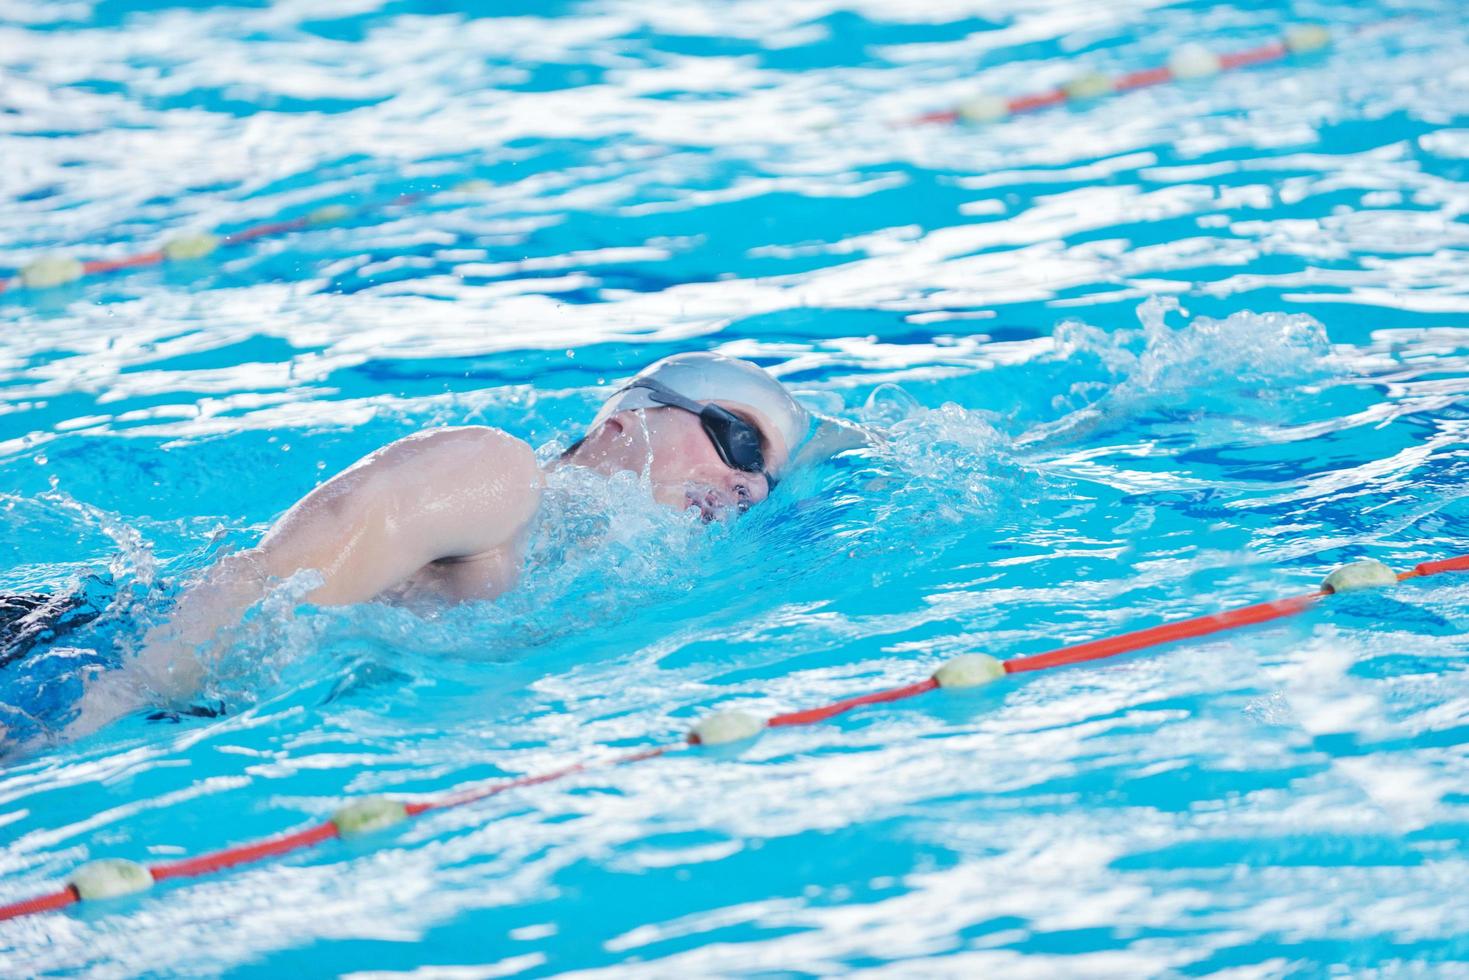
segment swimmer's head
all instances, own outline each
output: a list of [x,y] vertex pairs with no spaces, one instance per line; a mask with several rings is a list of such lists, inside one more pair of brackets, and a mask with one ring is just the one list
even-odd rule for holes
[[656,500],[680,508],[697,507],[707,520],[739,512],[764,499],[807,434],[811,419],[780,382],[753,363],[712,353],[686,353],[656,361],[621,388],[602,406],[583,440],[567,452],[572,461],[605,469],[648,470]]

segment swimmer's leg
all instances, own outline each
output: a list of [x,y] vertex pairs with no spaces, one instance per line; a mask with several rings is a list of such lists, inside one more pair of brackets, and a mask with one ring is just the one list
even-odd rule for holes
[[88,735],[116,720],[150,706],[153,699],[147,693],[125,669],[100,670],[85,681],[76,717],[63,728],[61,734],[64,740],[71,741]]
[[0,759],[9,759],[55,742],[60,721],[76,701],[67,691],[102,669],[95,661],[102,658],[86,647],[70,648],[59,642],[102,615],[102,607],[83,589],[75,593],[0,593],[0,682]]
[[76,593],[0,593],[0,667],[19,672],[6,680],[48,694],[54,702],[61,690],[53,684],[58,669],[71,675],[69,684],[79,684],[80,692],[64,699],[68,703],[49,703],[44,712],[29,715],[22,705],[35,710],[25,699],[15,705],[0,704],[0,758],[57,741],[70,741],[89,735],[118,719],[142,711],[153,711],[152,720],[181,720],[183,716],[214,719],[228,713],[223,702],[181,704],[197,693],[195,674],[203,674],[186,639],[173,642],[172,629],[154,629],[140,654],[119,664],[114,657],[89,657],[90,663],[67,658],[70,653],[90,652],[91,642],[72,651],[59,642],[103,614],[106,606],[83,589]]

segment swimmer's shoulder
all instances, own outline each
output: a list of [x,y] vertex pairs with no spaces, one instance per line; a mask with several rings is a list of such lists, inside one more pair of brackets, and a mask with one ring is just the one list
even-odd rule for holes
[[416,450],[445,451],[463,454],[465,459],[474,458],[497,459],[503,457],[506,463],[519,463],[539,470],[533,449],[523,440],[495,427],[480,425],[446,426],[425,429],[397,441],[393,446],[411,447]]
[[524,441],[485,425],[424,430],[386,445],[314,489],[275,524],[255,551],[269,574],[285,577],[303,568],[326,570],[329,584],[313,593],[313,602],[360,602],[396,585],[427,564],[446,559],[483,558],[488,568],[501,552],[512,556],[540,508],[544,479],[533,451]]
[[[500,528],[515,529],[529,522],[538,508],[544,488],[544,476],[532,448],[526,442],[489,425],[430,428],[400,439],[377,451],[363,463],[385,477],[399,508],[418,512],[426,509],[458,524],[479,525],[487,519]],[[389,489],[379,481],[379,490]]]
[[399,467],[426,467],[443,475],[444,471],[453,471],[468,475],[513,479],[518,477],[538,487],[542,482],[541,470],[533,449],[524,441],[500,429],[487,426],[472,425],[430,428],[401,438],[374,453],[364,461]]
[[521,489],[532,496],[537,503],[545,487],[545,476],[534,450],[528,443],[499,429],[486,426],[465,426],[449,430],[466,443],[473,466],[485,480],[503,480],[508,487]]
[[444,458],[450,487],[441,497],[462,518],[460,546],[444,554],[443,558],[486,562],[501,570],[490,576],[497,584],[477,583],[471,592],[495,594],[504,590],[513,580],[523,539],[541,504],[546,479],[530,444],[497,428],[485,426],[461,426],[428,430],[417,436]]
[[413,465],[428,465],[442,476],[501,493],[526,493],[538,500],[544,486],[544,476],[534,451],[528,443],[500,429],[488,426],[473,425],[427,429],[399,441],[393,446],[402,446]]

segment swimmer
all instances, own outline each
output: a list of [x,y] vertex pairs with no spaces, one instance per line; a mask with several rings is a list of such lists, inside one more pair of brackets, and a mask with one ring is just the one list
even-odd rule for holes
[[[211,648],[220,646],[229,627],[276,582],[310,569],[321,578],[304,599],[316,605],[343,605],[427,593],[453,600],[495,597],[516,584],[526,538],[543,493],[545,474],[529,444],[496,428],[474,426],[427,430],[381,448],[313,490],[287,511],[255,547],[220,559],[202,581],[184,594],[168,621],[148,632],[138,655],[126,668],[102,673],[88,683],[77,718],[65,729],[66,738],[80,737],[119,717],[160,701],[181,702],[199,693]],[[698,511],[705,521],[732,519],[767,498],[809,432],[810,418],[779,381],[752,363],[712,353],[686,353],[655,362],[615,392],[597,413],[585,435],[546,467],[583,466],[607,475],[626,470],[644,475],[658,504]]]

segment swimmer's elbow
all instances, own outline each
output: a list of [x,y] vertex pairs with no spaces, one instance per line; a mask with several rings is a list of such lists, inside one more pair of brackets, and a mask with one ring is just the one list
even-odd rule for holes
[[426,430],[384,447],[316,489],[292,509],[262,542],[267,573],[280,576],[305,568],[319,569],[326,578],[331,597],[374,593],[429,562],[443,558],[465,556],[496,548],[516,539],[538,507],[544,480],[533,450],[524,441],[484,425]]
[[425,457],[415,470],[420,488],[414,495],[417,511],[436,527],[432,537],[438,544],[434,558],[460,557],[502,547],[518,538],[539,506],[545,480],[534,452],[527,443],[496,428],[474,426],[434,431],[423,435]]
[[485,436],[484,453],[479,457],[484,463],[479,476],[486,491],[484,499],[494,514],[488,516],[500,532],[491,546],[499,546],[513,539],[529,522],[539,506],[544,486],[544,476],[534,452],[528,444],[498,430],[488,429]]

